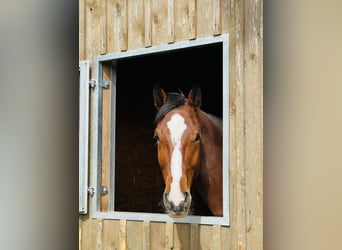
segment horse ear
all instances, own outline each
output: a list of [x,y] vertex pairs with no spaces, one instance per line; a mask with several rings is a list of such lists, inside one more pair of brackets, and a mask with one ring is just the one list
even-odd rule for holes
[[193,86],[188,95],[188,98],[189,104],[195,108],[200,108],[201,104],[201,89],[199,87],[195,86]]
[[154,104],[155,107],[158,111],[167,101],[167,95],[163,89],[159,86],[155,86],[153,90]]

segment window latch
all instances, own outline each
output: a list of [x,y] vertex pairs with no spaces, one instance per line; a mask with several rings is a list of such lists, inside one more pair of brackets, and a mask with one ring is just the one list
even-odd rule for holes
[[[104,80],[100,80],[99,86],[103,88],[109,88],[109,86],[108,81]],[[97,86],[97,81],[95,79],[91,79],[89,82],[89,84],[91,88],[95,88],[96,84]]]

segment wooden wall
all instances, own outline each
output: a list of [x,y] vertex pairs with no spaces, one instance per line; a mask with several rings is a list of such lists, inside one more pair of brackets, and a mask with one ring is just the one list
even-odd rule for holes
[[[256,0],[237,1],[231,0],[79,0],[79,60],[88,59],[91,66],[94,55],[170,43],[178,41],[229,33],[230,37],[230,175],[230,227],[217,226],[146,222],[138,222],[122,220],[95,220],[86,215],[79,215],[79,249],[195,249],[247,249],[254,250],[263,249],[263,131],[263,101],[262,97],[263,71],[263,2]],[[103,151],[108,151],[109,139],[109,110],[104,110]],[[103,154],[103,172],[108,171],[109,155]],[[104,103],[110,102],[110,90],[104,90]],[[108,197],[104,196],[101,202],[104,208],[108,201]],[[110,180],[103,178],[104,184]]]

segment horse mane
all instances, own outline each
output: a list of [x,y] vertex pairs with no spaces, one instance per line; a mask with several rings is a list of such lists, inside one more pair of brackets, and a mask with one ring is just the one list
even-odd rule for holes
[[172,110],[185,104],[186,99],[185,95],[182,92],[178,93],[172,92],[167,94],[168,95],[167,102],[159,109],[154,121],[155,124],[159,123],[165,116],[168,113]]

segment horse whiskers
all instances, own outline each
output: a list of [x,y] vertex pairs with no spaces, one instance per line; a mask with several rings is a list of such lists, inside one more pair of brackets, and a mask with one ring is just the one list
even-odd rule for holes
[[195,211],[195,210],[192,205],[191,205],[188,211],[188,215],[193,215]]
[[189,208],[188,215],[193,215],[195,211],[194,205],[194,201],[192,200]]
[[162,200],[156,205],[161,208],[162,211],[166,210],[165,209],[164,201]]

